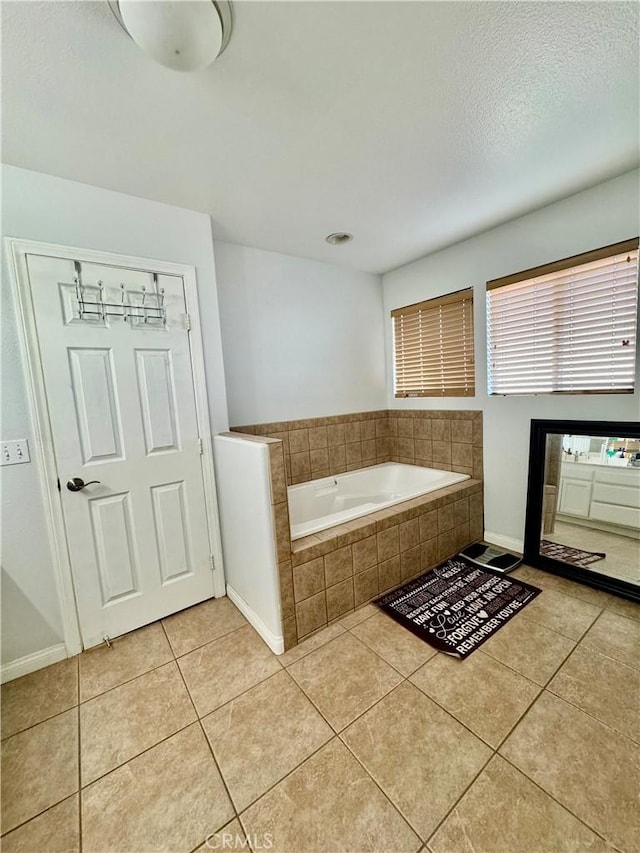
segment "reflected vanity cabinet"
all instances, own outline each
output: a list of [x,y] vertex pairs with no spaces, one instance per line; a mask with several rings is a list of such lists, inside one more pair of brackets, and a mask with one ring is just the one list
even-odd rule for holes
[[574,521],[582,519],[597,523],[601,528],[631,528],[634,533],[640,532],[640,468],[626,468],[577,462],[562,461],[558,509],[558,514]]

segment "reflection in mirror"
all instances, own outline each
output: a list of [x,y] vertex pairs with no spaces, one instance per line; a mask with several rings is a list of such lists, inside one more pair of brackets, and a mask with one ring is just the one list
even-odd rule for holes
[[640,438],[547,433],[546,439],[539,553],[543,556],[574,566],[640,586]]

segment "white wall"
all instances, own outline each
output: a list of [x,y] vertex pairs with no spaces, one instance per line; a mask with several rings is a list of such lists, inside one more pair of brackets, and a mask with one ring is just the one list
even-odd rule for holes
[[[388,406],[393,408],[477,408],[484,412],[485,530],[519,542],[523,540],[527,482],[529,429],[531,418],[624,420],[633,421],[640,419],[640,392],[628,395],[540,396],[489,398],[486,392],[486,281],[511,273],[636,236],[640,233],[640,172],[634,171],[585,191],[386,274],[383,278],[386,347],[388,378]],[[389,313],[392,309],[470,286],[474,287],[475,349],[476,357],[476,398],[418,399],[395,400],[392,386],[392,340]],[[482,202],[470,198],[469,204]]]
[[215,241],[215,251],[230,421],[234,425],[304,418],[386,408],[386,398],[381,278],[335,265]]
[[[194,265],[197,273],[212,428],[214,433],[228,428],[211,225],[210,216],[12,167],[2,167],[2,235]],[[2,663],[13,661],[60,642],[63,638],[60,612],[35,463],[2,468],[1,508],[2,535]],[[32,427],[27,400],[24,369],[20,361],[15,311],[12,304],[5,257],[3,268],[1,365],[2,411],[1,439],[32,438]]]

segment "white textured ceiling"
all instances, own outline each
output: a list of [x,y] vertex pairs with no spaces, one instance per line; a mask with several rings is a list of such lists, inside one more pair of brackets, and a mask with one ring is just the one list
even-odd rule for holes
[[[10,164],[211,213],[217,238],[296,255],[334,261],[370,271],[384,271],[634,167],[639,157],[638,4],[612,2],[235,2],[235,30],[229,48],[215,64],[201,73],[179,74],[155,64],[126,37],[104,2],[3,2],[3,159]],[[355,233],[352,245],[326,246],[324,236],[340,229]]]

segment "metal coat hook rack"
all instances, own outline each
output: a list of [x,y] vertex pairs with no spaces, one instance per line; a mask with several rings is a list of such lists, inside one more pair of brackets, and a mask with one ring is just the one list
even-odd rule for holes
[[[158,278],[156,273],[152,273],[154,288],[152,292],[147,291],[146,287],[142,286],[140,290],[127,290],[123,282],[120,286],[120,302],[110,302],[105,300],[105,289],[102,281],[98,280],[96,286],[91,286],[91,290],[97,290],[97,300],[91,300],[86,298],[88,294],[87,287],[82,280],[82,268],[80,262],[74,260],[75,274],[75,285],[78,313],[79,319],[95,318],[103,320],[109,317],[120,317],[126,322],[135,321],[154,325],[166,323],[165,288],[158,289]],[[137,303],[131,301],[132,297],[139,299]]]

